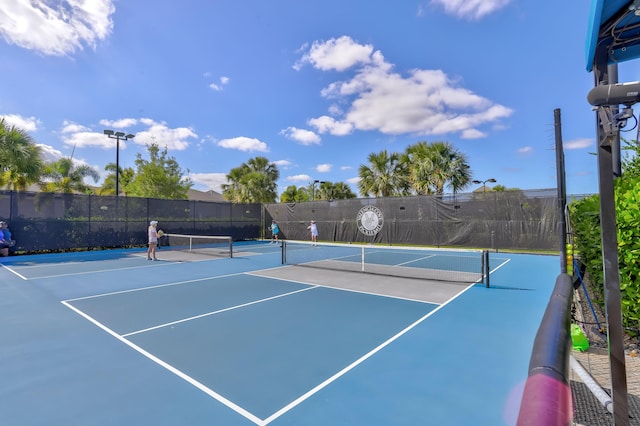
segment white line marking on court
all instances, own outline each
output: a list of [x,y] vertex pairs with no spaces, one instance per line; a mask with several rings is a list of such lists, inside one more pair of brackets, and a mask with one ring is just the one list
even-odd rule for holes
[[356,367],[393,342],[421,323],[441,309],[463,293],[475,285],[471,285],[451,298],[446,302],[428,313],[419,319],[366,354],[307,392],[265,419],[263,425],[266,425],[281,416],[309,398]]
[[421,260],[423,260],[431,258],[436,257],[436,255],[430,255],[428,256],[424,256],[420,258],[412,260],[411,260],[397,264],[396,266],[402,266],[410,263],[417,262]]
[[495,268],[491,270],[490,270],[489,274],[491,274],[498,270],[499,269],[504,266],[509,262],[511,261],[511,258],[500,258],[503,259],[503,262]]
[[2,267],[6,269],[10,272],[16,275],[22,279],[24,280],[28,280],[29,279],[25,277],[7,266],[3,264],[0,264]]
[[338,286],[333,286],[325,284],[318,284],[297,280],[280,277],[275,277],[260,274],[261,271],[278,269],[283,267],[275,267],[277,268],[264,269],[259,271],[249,272],[246,274],[263,278],[267,278],[290,282],[317,287],[326,288],[342,291],[369,295],[409,301],[413,302],[429,304],[439,305],[439,302],[428,301],[404,297],[386,294],[384,293],[378,293],[361,290],[351,289]]
[[50,263],[46,263],[31,265],[22,266],[21,269],[51,268],[58,266],[63,266],[79,264],[88,264],[92,262],[96,262],[116,260],[116,261],[131,260],[139,260],[141,256],[134,256],[136,257],[115,258],[95,259],[91,259],[84,261],[70,261]]
[[227,277],[245,274],[241,272],[239,273],[235,273],[222,275],[218,276],[201,278],[157,285],[142,287],[133,289],[123,290],[81,297],[79,298],[69,299],[66,301],[74,301],[101,297],[125,293],[148,290],[165,287],[177,285],[181,285],[201,281],[212,280]]
[[52,275],[43,276],[36,278],[44,279],[60,277],[82,275],[106,272],[128,270],[132,269],[149,268],[157,268],[161,266],[166,266],[175,264],[181,262],[166,261],[162,261],[164,262],[159,264],[154,262],[153,264],[146,264],[143,266],[137,266],[129,267],[115,268],[96,270],[64,274]]
[[124,334],[121,336],[126,337],[169,326],[193,320],[213,315],[232,310],[241,308],[255,304],[264,302],[310,290],[319,286],[317,286],[307,288],[286,293],[281,294],[274,296],[226,308],[211,312],[179,320],[174,321],[156,326]]
[[265,425],[264,421],[245,409],[234,403],[178,369],[167,363],[116,333],[93,318],[64,301],[62,301],[63,304],[117,339],[141,354],[184,380],[231,409],[251,421],[260,426]]

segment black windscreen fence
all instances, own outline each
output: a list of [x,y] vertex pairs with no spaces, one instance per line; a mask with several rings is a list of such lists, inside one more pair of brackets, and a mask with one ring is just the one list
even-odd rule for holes
[[160,228],[166,233],[200,235],[218,235],[231,236],[235,241],[260,238],[263,219],[261,204],[234,204],[223,202],[212,202],[181,200],[170,200],[73,194],[19,192],[15,191],[0,191],[0,219],[8,221],[16,244],[12,251],[21,252],[62,251],[74,249],[115,248],[146,245],[148,224],[152,220],[157,220]]
[[[380,198],[368,198],[345,200],[266,204],[265,227],[274,219],[279,225],[282,238],[295,240],[310,239],[309,223],[312,219],[316,222],[319,234],[318,239],[322,241],[419,245],[519,250],[558,250],[558,228],[557,195],[555,189],[529,191],[479,192],[466,194]],[[381,214],[379,231],[373,235],[362,231],[358,216],[366,206],[375,206]]]
[[[271,237],[267,229],[272,219],[278,221],[281,239],[305,240],[310,238],[309,223],[314,219],[318,228],[320,241],[418,245],[515,250],[558,250],[558,219],[556,189],[543,190],[511,191],[432,196],[392,197],[292,203],[251,204],[68,194],[0,191],[0,220],[7,220],[17,242],[14,251],[23,252],[56,251],[79,249],[143,246],[147,243],[147,228],[150,220],[159,220],[159,229],[167,233],[179,234],[232,236],[235,241]],[[375,232],[363,232],[362,212],[373,208],[380,217],[374,217]]]

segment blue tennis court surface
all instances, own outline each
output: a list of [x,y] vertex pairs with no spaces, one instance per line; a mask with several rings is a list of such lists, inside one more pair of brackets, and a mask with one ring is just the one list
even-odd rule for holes
[[[0,409],[3,424],[18,425],[65,424],[82,425],[146,424],[159,425],[418,425],[515,424],[521,387],[526,379],[533,340],[559,269],[558,256],[491,253],[491,289],[481,284],[442,283],[281,265],[280,247],[263,243],[236,244],[234,258],[193,257],[193,261],[173,261],[161,248],[158,262],[148,262],[144,250],[125,250],[2,258],[0,270]],[[388,265],[407,261],[399,255],[384,257]]]

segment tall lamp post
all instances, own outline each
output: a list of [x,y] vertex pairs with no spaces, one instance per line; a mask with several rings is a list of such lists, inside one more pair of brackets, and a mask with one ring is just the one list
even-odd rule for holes
[[315,185],[318,184],[322,185],[326,181],[314,180],[312,186],[312,201],[315,201]]
[[476,184],[482,184],[483,186],[483,193],[486,193],[486,183],[489,182],[493,183],[497,182],[496,179],[492,178],[485,180],[473,180],[472,182]]
[[116,139],[116,164],[115,185],[115,189],[116,199],[119,195],[119,146],[120,140],[126,141],[129,139],[134,138],[135,135],[131,134],[126,134],[123,132],[115,132],[112,130],[104,130],[104,134],[108,136],[108,138]]

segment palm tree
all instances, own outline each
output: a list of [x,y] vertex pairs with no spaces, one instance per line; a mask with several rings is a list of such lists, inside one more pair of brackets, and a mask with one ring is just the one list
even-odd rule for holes
[[384,197],[406,195],[409,191],[407,176],[406,164],[402,159],[401,155],[397,153],[388,153],[386,149],[378,153],[373,153],[368,156],[369,166],[363,164],[359,168],[359,178],[358,186],[361,196],[367,196]]
[[434,193],[438,195],[443,195],[445,186],[449,185],[454,193],[458,192],[468,186],[471,180],[471,172],[465,155],[446,142],[435,142],[431,144],[420,142],[407,148],[403,157],[409,169],[409,179],[412,189],[418,194],[425,194]]
[[84,183],[84,179],[88,177],[92,178],[96,183],[100,176],[96,170],[86,165],[76,166],[73,162],[72,158],[63,158],[55,162],[51,163],[45,165],[43,177],[48,181],[41,184],[42,190],[46,192],[79,193],[86,193],[91,191],[91,187]]
[[338,182],[333,185],[332,192],[333,199],[349,199],[356,198],[356,194],[351,190],[351,187],[343,182]]
[[298,202],[309,201],[310,197],[309,192],[306,187],[297,187],[294,185],[289,185],[285,190],[280,196],[280,202]]
[[[110,172],[106,177],[99,191],[99,195],[115,195],[116,189],[115,190],[116,164],[114,163],[108,163],[103,170]],[[121,193],[124,191],[126,196],[126,187],[134,180],[135,172],[131,167],[127,168],[120,168],[119,181],[119,188]]]
[[0,119],[0,187],[6,187],[9,189],[24,190],[31,184],[39,182],[43,168],[43,163],[41,149],[35,143],[31,137],[25,131],[14,126],[9,126],[4,119]]
[[277,195],[277,186],[276,182],[279,177],[279,172],[276,165],[264,157],[256,157],[237,167],[232,169],[226,177],[228,183],[222,185],[223,195],[226,199],[236,203],[254,203],[275,202]]
[[320,185],[318,190],[315,194],[315,200],[326,200],[347,199],[354,198],[357,196],[351,190],[351,188],[343,182],[334,183],[329,181],[323,181]]

